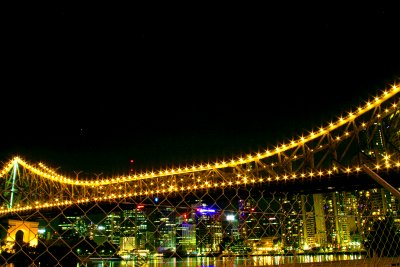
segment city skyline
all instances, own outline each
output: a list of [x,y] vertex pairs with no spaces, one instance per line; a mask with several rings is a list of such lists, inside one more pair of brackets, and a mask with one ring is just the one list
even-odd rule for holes
[[205,265],[197,261],[214,257],[222,265],[228,260],[270,264],[278,257],[276,264],[301,263],[309,256],[316,262],[359,259],[363,264],[387,261],[398,265],[400,237],[399,200],[390,186],[398,186],[400,136],[399,109],[400,77],[398,45],[394,38],[400,26],[396,8],[388,4],[352,6],[336,4],[232,4],[147,6],[132,3],[127,6],[97,3],[11,4],[5,8],[4,54],[2,75],[4,88],[0,108],[2,123],[0,138],[0,179],[2,186],[0,214],[0,264],[64,266],[86,265],[95,260],[106,266],[111,258],[117,264],[154,265],[193,266]]
[[[367,164],[385,178],[395,178],[399,169],[398,154],[398,106],[391,100],[396,99],[399,88],[394,88],[354,112],[308,135],[260,154],[255,154],[230,162],[217,162],[213,165],[200,165],[189,168],[168,169],[155,173],[94,179],[81,179],[59,175],[58,170],[41,163],[32,164],[17,157],[3,166],[2,175],[3,188],[1,213],[3,217],[2,236],[6,237],[2,250],[3,260],[10,261],[19,259],[18,244],[25,250],[32,250],[26,260],[46,261],[40,254],[45,249],[55,256],[60,247],[52,241],[59,240],[75,261],[82,261],[82,256],[100,254],[103,258],[118,250],[123,257],[137,257],[137,253],[147,254],[157,248],[155,256],[176,257],[193,253],[197,255],[220,255],[221,251],[230,255],[275,255],[275,251],[286,258],[294,253],[311,249],[313,253],[338,255],[344,253],[367,259],[379,252],[374,249],[382,249],[384,255],[396,255],[397,237],[389,241],[389,237],[398,236],[398,201],[383,189],[362,190],[368,186],[378,186],[363,172],[360,164]],[[77,218],[88,219],[98,213],[109,222],[96,226],[92,220],[87,224],[76,224],[85,231],[80,232],[67,228]],[[217,213],[227,211],[223,221],[203,215],[192,218],[191,213]],[[45,236],[37,236],[39,243],[35,247],[36,233],[46,233],[47,229],[39,228],[40,222],[51,231]],[[341,184],[353,189],[362,188],[351,195],[342,191]],[[237,227],[223,228],[234,218],[238,218]],[[388,240],[384,248],[377,247],[379,237]],[[102,238],[95,244],[97,226]],[[192,206],[197,201],[205,202],[206,206]],[[318,192],[309,197],[305,192],[314,190]],[[57,220],[66,217],[66,221],[57,225]],[[69,213],[74,210],[79,212],[75,217]],[[63,226],[62,231],[51,232]],[[358,233],[359,225],[365,229]],[[57,251],[47,250],[48,245]],[[101,243],[106,237],[110,242]],[[231,232],[231,238],[223,235]],[[78,242],[80,246],[70,246]],[[147,221],[145,210],[149,213]],[[281,222],[275,224],[274,219]],[[55,222],[58,227],[52,227]]]
[[[49,223],[45,220],[38,227],[40,238],[52,240],[56,236],[63,236],[66,241],[83,236],[94,241],[98,246],[109,241],[119,255],[136,251],[147,251],[147,254],[163,253],[165,257],[175,256],[180,257],[206,255],[216,253],[225,253],[262,255],[313,252],[325,253],[340,252],[366,253],[368,249],[366,242],[375,221],[384,218],[393,218],[395,227],[399,225],[398,213],[399,201],[383,188],[372,188],[364,190],[336,191],[320,193],[306,194],[288,192],[266,193],[260,197],[237,195],[225,204],[193,198],[191,203],[187,198],[183,206],[161,199],[156,201],[150,198],[138,202],[126,203],[111,203],[106,207],[91,210],[90,214],[81,214],[82,210],[78,209],[64,210],[63,215]],[[51,216],[50,210],[46,216]],[[240,240],[247,242],[240,244]]]

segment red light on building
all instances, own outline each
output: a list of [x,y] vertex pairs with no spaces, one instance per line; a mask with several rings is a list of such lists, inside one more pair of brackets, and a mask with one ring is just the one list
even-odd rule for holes
[[141,209],[144,208],[144,205],[137,205],[137,209]]
[[133,168],[134,161],[132,158],[130,161],[130,172],[133,173],[134,171],[134,166]]

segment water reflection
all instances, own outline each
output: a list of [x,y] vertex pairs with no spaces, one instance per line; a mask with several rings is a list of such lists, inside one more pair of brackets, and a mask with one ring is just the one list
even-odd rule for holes
[[359,254],[346,255],[346,254],[339,255],[327,254],[317,254],[315,255],[308,255],[286,256],[256,256],[252,257],[253,266],[277,265],[289,264],[296,263],[317,263],[335,261],[350,260],[354,260],[363,259],[364,257],[363,255]]
[[[252,266],[280,265],[294,263],[311,263],[347,260],[354,260],[363,259],[364,255],[359,254],[347,255],[346,254],[340,255],[332,255],[319,254],[315,255],[280,256],[269,256],[229,257],[201,257],[179,258],[169,258],[157,257],[148,259],[146,263],[140,266],[147,267],[229,267]],[[113,260],[107,261],[93,260],[93,261],[84,265],[77,265],[80,267],[134,267],[138,266],[135,260],[118,260],[120,261]]]

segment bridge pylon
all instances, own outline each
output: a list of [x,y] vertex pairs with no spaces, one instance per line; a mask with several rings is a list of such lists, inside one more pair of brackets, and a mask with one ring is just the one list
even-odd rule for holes
[[18,161],[14,160],[13,163],[12,170],[6,178],[5,181],[4,185],[5,185],[2,195],[3,200],[6,205],[6,208],[11,209],[12,209],[15,202],[15,197],[17,193],[18,190],[16,186],[16,181],[17,177],[19,174]]

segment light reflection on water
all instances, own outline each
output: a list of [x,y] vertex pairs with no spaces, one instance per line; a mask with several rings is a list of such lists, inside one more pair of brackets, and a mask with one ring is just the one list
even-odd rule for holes
[[[346,260],[353,260],[362,259],[365,257],[361,254],[347,255],[331,255],[319,254],[317,255],[308,255],[286,256],[260,256],[238,257],[200,257],[178,258],[164,258],[160,257],[154,258],[150,258],[147,263],[143,264],[142,267],[229,267],[252,266],[280,265],[294,263],[303,263],[324,262]],[[123,260],[117,261],[93,261],[90,263],[83,265],[77,265],[80,267],[136,267],[136,260]]]
[[277,265],[289,264],[294,263],[315,263],[335,261],[348,260],[356,260],[365,258],[360,254],[347,255],[320,254],[316,255],[308,255],[286,256],[256,256],[252,257],[253,265],[254,266]]

